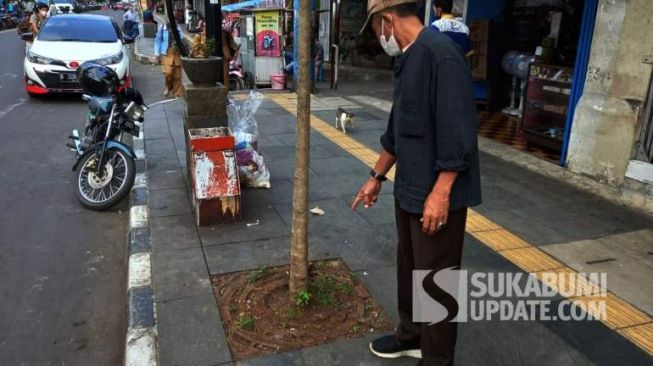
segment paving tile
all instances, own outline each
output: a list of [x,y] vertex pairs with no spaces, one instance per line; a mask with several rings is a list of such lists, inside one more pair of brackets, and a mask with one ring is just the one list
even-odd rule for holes
[[150,224],[151,240],[153,244],[153,252],[163,252],[173,250],[192,248],[199,248],[201,245],[197,231],[193,214],[187,214],[185,215],[180,215],[161,217],[155,217],[150,219]]
[[175,152],[175,145],[171,139],[163,139],[159,140],[146,140],[145,146],[146,152],[148,156],[161,155],[169,155]]
[[240,243],[216,245],[204,248],[207,264],[212,275],[256,269],[262,266],[254,253],[254,248],[252,244],[245,242]]
[[381,334],[351,339],[342,339],[334,342],[305,349],[301,351],[305,366],[359,365],[400,366],[415,366],[416,360],[411,358],[387,359],[380,358],[372,354],[369,350],[369,343],[374,339]]
[[222,325],[220,320],[214,295],[211,293],[203,295],[165,302],[157,304],[157,312],[159,351],[160,362],[161,366],[191,365],[196,366],[211,366],[231,361],[230,353]]
[[[556,343],[532,350],[542,356],[542,360],[548,360],[550,356],[567,358],[565,353],[569,352],[576,363],[566,361],[565,364],[612,365],[618,364],[631,365],[651,365],[651,356],[619,334],[598,321],[552,321],[539,323],[528,322],[534,328],[541,326],[559,338]],[[521,341],[514,340],[524,345],[529,342],[541,342],[538,335],[543,333],[524,330],[524,336]],[[561,350],[550,355],[545,355],[544,349],[558,349]],[[556,309],[559,303],[553,302],[551,307]],[[590,362],[584,363],[577,360],[589,359]],[[555,357],[548,364],[556,364]],[[513,334],[514,329],[506,329]]]
[[156,217],[178,215],[188,214],[191,213],[191,206],[186,189],[169,189],[157,190],[149,192],[149,197],[150,203],[149,210],[150,217]]
[[[146,127],[144,131],[144,136],[143,136],[146,141],[151,140],[170,139],[170,132],[166,124],[165,126],[153,127],[149,127],[151,128]],[[148,120],[145,123],[146,125],[151,122]]]
[[293,186],[292,181],[285,179],[277,179],[271,182],[271,189],[249,188],[243,188],[241,191],[241,206],[244,212],[245,211],[259,207],[263,207],[278,204],[286,204],[292,202],[293,192]]
[[165,189],[176,188],[185,188],[186,186],[184,179],[179,168],[174,169],[155,169],[148,171],[148,187],[150,191]]
[[543,246],[541,249],[568,265],[577,271],[583,273],[606,273],[608,280],[608,288],[614,293],[650,315],[653,315],[653,305],[650,300],[653,296],[653,285],[649,280],[653,275],[653,264],[648,253],[653,252],[653,230],[648,229],[608,236],[597,239]]
[[152,268],[153,286],[155,293],[155,301],[158,302],[211,293],[211,285],[209,280],[203,253],[201,248],[191,248],[179,250],[160,252],[154,252],[152,258]]
[[[209,227],[200,227],[200,236],[204,246],[229,243],[258,240],[267,238],[284,236],[290,234],[290,228],[285,225],[273,207],[259,207],[255,209],[243,210],[243,219],[239,222]],[[247,224],[255,224],[249,226]]]
[[[364,229],[368,224],[364,219],[350,208],[349,203],[344,200],[338,199],[325,199],[323,200],[309,201],[309,209],[313,208],[317,206],[326,212],[324,216],[317,216],[309,214],[309,230],[314,233],[321,232],[330,232],[339,233],[354,232]],[[274,205],[286,225],[290,228],[292,225],[292,205]]]
[[393,324],[398,324],[399,320],[397,309],[397,289],[396,266],[386,266],[384,267],[379,266],[375,267],[369,267],[367,270],[356,272],[355,273],[368,290],[374,299],[386,312]]
[[328,176],[346,177],[362,179],[363,177],[367,178],[370,170],[368,166],[356,159],[352,159],[352,157],[330,157],[332,158],[316,159],[311,159],[311,168],[319,177]]
[[346,245],[348,245],[363,262],[367,268],[383,267],[396,265],[397,241],[396,225],[383,224],[374,226],[362,225],[355,229],[343,230],[339,230],[338,234]]
[[[459,324],[455,363],[459,365],[515,364],[524,365],[563,365],[567,366],[580,365],[597,365],[582,353],[571,347],[558,335],[546,329],[540,322],[504,322],[494,321],[492,322],[472,322]],[[611,363],[597,363],[607,365]]]
[[148,156],[146,150],[147,160],[147,166],[148,172],[158,169],[161,170],[169,170],[178,169],[180,165],[180,161],[176,153],[177,152],[172,151],[163,155],[158,155]]
[[290,351],[252,359],[236,362],[236,366],[305,366],[301,351]]
[[282,145],[284,146],[266,146],[262,147],[259,151],[266,159],[283,159],[294,158],[295,154],[295,148],[291,146]]

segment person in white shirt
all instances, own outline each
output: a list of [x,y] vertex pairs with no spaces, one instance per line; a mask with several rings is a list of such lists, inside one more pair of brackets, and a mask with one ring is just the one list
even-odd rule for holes
[[123,16],[124,21],[129,21],[138,22],[138,20],[134,13],[133,12],[131,7],[128,7]]

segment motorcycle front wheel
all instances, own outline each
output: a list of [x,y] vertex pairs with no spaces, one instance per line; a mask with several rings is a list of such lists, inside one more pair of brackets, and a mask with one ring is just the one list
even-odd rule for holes
[[135,176],[135,164],[133,159],[122,151],[115,149],[110,149],[105,152],[104,165],[99,174],[97,171],[98,158],[94,152],[89,152],[82,156],[76,176],[76,196],[83,206],[93,210],[105,210],[115,205],[127,196],[134,182]]

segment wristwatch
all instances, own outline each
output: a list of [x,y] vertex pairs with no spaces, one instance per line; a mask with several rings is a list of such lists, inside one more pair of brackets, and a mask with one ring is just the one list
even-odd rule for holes
[[383,182],[387,180],[387,177],[384,175],[379,174],[377,173],[373,170],[371,170],[370,175],[375,179],[380,182]]

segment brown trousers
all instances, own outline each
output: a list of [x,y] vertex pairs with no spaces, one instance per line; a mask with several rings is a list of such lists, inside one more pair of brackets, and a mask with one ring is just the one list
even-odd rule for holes
[[432,236],[423,233],[421,229],[420,215],[408,213],[400,208],[399,204],[395,201],[395,210],[398,235],[397,270],[398,292],[398,308],[400,323],[395,333],[397,339],[408,342],[420,340],[424,366],[453,365],[458,323],[444,322],[432,325],[425,323],[416,323],[412,321],[412,270],[439,270],[455,266],[460,266],[461,260],[467,213],[467,208],[460,209],[449,212],[447,224],[438,232]]
[[165,55],[162,56],[161,60],[162,72],[164,76],[165,87],[170,93],[176,97],[182,97],[184,93],[184,89],[182,81],[182,72],[181,57],[178,50],[176,48],[170,47]]

